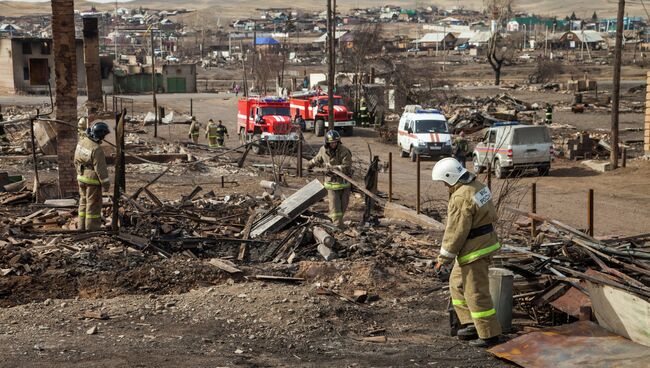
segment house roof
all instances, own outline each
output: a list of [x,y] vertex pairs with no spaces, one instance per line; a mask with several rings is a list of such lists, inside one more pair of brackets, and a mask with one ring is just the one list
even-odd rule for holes
[[600,33],[595,31],[585,30],[581,30],[583,31],[575,31],[573,32],[579,40],[580,42],[587,43],[603,42],[604,40]]
[[[324,33],[313,42],[316,43],[325,43],[327,40],[327,33]],[[343,30],[339,31],[336,31],[335,35],[335,39],[339,40],[338,39],[348,33],[348,31]]]
[[273,38],[269,37],[257,37],[256,40],[256,45],[278,45],[279,43],[278,41]]
[[438,32],[436,33],[428,33],[426,34],[421,38],[415,41],[418,43],[434,43],[442,42],[448,34],[449,35],[451,34],[449,33],[444,33]]
[[490,31],[481,31],[477,32],[470,38],[468,42],[471,43],[487,43],[490,39],[492,36],[492,32]]

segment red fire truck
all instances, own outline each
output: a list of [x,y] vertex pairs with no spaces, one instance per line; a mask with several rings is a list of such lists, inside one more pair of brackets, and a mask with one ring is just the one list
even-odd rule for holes
[[258,142],[252,145],[253,152],[257,154],[262,154],[269,145],[276,148],[285,145],[298,141],[299,135],[291,121],[289,102],[285,99],[274,97],[249,97],[238,100],[238,114],[237,116],[239,137],[242,144],[254,141]]
[[[326,130],[330,129],[328,122],[328,95],[319,95],[315,93],[308,93],[306,94],[294,94],[290,101],[291,115],[294,120],[299,113],[305,121],[307,130],[314,130],[315,134],[320,137],[324,135]],[[342,99],[341,96],[334,96],[334,129],[342,131],[343,135],[351,136],[356,123],[353,117],[353,113],[349,112]]]

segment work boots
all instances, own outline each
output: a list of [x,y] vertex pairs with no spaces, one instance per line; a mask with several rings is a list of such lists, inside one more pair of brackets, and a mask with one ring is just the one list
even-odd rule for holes
[[479,338],[471,341],[469,343],[470,346],[480,348],[489,348],[500,343],[500,336],[496,336],[484,339]]
[[474,340],[478,338],[478,334],[476,328],[473,324],[469,324],[462,328],[457,331],[457,336],[459,340]]

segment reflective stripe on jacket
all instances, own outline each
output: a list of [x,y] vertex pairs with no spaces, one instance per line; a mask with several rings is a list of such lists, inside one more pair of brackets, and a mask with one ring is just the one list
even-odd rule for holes
[[468,240],[469,231],[489,224],[494,224],[497,220],[497,212],[492,200],[492,195],[488,188],[476,179],[467,184],[458,184],[450,189],[452,193],[449,202],[447,224],[440,253],[444,257],[456,259],[460,265],[467,264],[487,256],[502,248],[494,231]]

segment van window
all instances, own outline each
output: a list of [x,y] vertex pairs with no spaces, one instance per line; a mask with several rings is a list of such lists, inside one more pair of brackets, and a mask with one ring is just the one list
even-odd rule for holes
[[512,143],[514,145],[523,145],[532,144],[547,143],[551,143],[551,139],[546,127],[540,126],[532,126],[534,127],[517,128],[514,132]]
[[404,130],[408,132],[408,131],[410,128],[410,121],[408,120],[406,120],[404,126]]
[[496,143],[496,132],[492,130],[490,130],[488,134],[489,134],[488,139],[488,143],[492,144]]
[[417,120],[415,123],[415,133],[448,133],[447,125],[445,120]]

